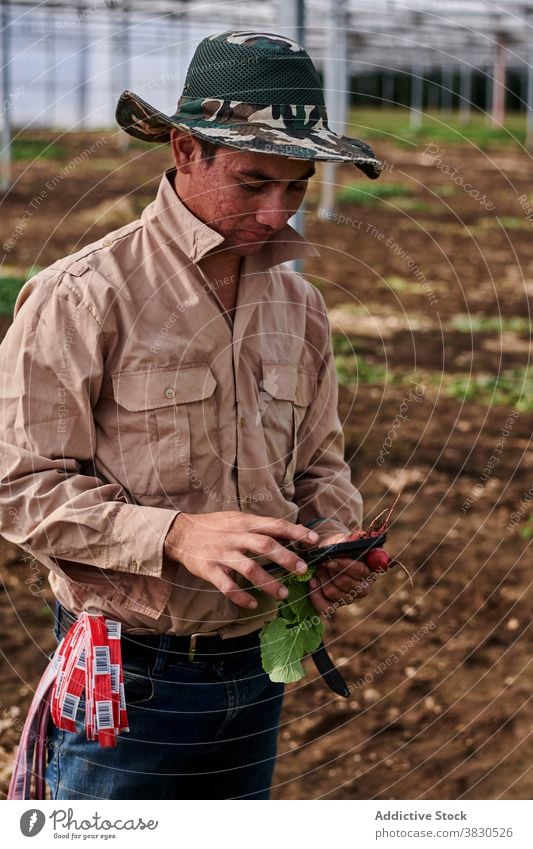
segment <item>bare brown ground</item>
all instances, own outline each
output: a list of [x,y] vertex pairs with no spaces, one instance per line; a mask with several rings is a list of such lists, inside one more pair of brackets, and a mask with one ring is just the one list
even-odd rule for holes
[[[411,569],[414,589],[397,569],[379,579],[366,599],[337,612],[328,626],[330,648],[353,690],[349,701],[334,697],[317,678],[311,663],[305,680],[287,689],[274,791],[275,798],[384,799],[531,798],[533,791],[531,729],[530,545],[518,532],[527,526],[531,506],[520,507],[531,483],[531,412],[518,415],[488,477],[481,479],[513,408],[459,402],[428,386],[420,402],[411,401],[381,466],[377,460],[409,390],[404,386],[361,383],[341,389],[339,406],[354,483],[362,490],[368,517],[382,509],[400,488],[403,492],[387,547]],[[444,160],[496,206],[490,213],[459,187],[453,197],[438,198],[435,188],[453,183],[421,150],[401,151],[382,143],[377,152],[394,166],[381,180],[406,182],[431,209],[402,209],[393,198],[371,207],[349,206],[341,209],[361,226],[319,220],[318,179],[310,191],[306,234],[318,245],[322,255],[305,266],[330,306],[334,332],[348,332],[358,354],[371,363],[407,374],[428,370],[447,376],[458,371],[484,375],[528,364],[529,336],[519,332],[469,334],[450,330],[446,323],[458,313],[528,317],[533,284],[533,242],[516,197],[533,189],[528,156],[505,148],[484,154],[471,146],[449,147]],[[166,150],[135,149],[118,154],[111,138],[55,187],[30,219],[6,261],[14,267],[44,266],[135,216],[156,192],[160,173],[169,163]],[[0,540],[2,586],[0,590],[0,638],[4,654],[0,706],[0,787],[6,794],[13,754],[32,693],[54,642],[51,632],[52,598],[44,574],[32,572],[13,545]],[[41,160],[16,165],[17,184],[2,204],[3,238],[11,234],[34,196],[66,163]],[[98,139],[96,135],[71,134],[62,141],[72,159]],[[436,301],[417,282],[410,259],[420,267]],[[339,185],[358,177],[358,172],[344,167],[336,174]],[[384,280],[396,276],[414,284],[396,292]],[[511,512],[523,509],[517,527],[509,529]],[[389,237],[406,253],[394,252]]]

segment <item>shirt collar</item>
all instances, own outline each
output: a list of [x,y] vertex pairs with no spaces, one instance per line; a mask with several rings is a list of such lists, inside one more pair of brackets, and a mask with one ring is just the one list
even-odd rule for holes
[[[174,189],[173,180],[177,169],[169,168],[163,174],[155,200],[146,207],[141,216],[144,225],[155,229],[158,233],[158,238],[167,244],[174,244],[185,253],[192,263],[196,263],[212,249],[223,245],[225,238],[196,217],[181,200]],[[265,271],[269,268],[289,260],[306,256],[320,256],[319,251],[293,228],[289,224],[269,238],[257,253],[250,256],[254,271]]]

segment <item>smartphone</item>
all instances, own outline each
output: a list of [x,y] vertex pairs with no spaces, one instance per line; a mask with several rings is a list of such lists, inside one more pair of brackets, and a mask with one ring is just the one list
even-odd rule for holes
[[371,549],[383,547],[387,537],[387,533],[383,533],[378,536],[369,538],[362,538],[335,543],[325,546],[312,549],[297,550],[303,560],[309,565],[319,565],[324,562],[339,557],[347,557],[353,559],[358,559]]

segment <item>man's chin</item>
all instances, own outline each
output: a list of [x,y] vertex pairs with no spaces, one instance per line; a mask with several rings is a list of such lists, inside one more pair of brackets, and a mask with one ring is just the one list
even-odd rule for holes
[[246,255],[254,253],[260,250],[264,245],[266,240],[247,241],[242,238],[240,239],[237,237],[228,242],[228,251],[237,255]]

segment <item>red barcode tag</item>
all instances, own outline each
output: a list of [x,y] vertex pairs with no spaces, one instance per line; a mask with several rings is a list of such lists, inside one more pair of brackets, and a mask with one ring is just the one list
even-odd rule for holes
[[55,725],[59,728],[73,732],[77,730],[76,724],[79,705],[85,690],[85,728],[87,739],[97,740],[102,747],[116,746],[116,735],[123,731],[129,731],[124,694],[120,636],[122,627],[119,622],[83,612],[70,628],[58,650],[56,675],[51,697],[51,717]]

